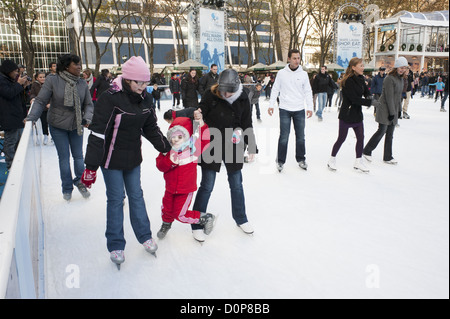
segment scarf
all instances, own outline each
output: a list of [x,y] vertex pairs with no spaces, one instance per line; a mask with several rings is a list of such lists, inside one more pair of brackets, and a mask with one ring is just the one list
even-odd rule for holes
[[75,110],[76,120],[77,133],[80,137],[83,133],[82,122],[81,103],[77,88],[77,83],[80,78],[66,71],[59,72],[60,77],[66,82],[64,94],[64,106],[70,107],[74,107]]
[[87,85],[88,83],[88,87],[90,90],[94,82],[93,80],[93,76],[92,74],[86,79]]
[[234,103],[240,96],[242,94],[243,88],[242,84],[240,84],[239,87],[238,91],[234,93],[231,97],[227,98],[223,97],[223,99],[227,101],[230,105]]

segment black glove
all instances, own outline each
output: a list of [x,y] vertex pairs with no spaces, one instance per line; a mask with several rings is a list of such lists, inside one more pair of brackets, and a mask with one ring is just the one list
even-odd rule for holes
[[394,119],[394,115],[389,115],[388,118],[389,121],[393,121]]

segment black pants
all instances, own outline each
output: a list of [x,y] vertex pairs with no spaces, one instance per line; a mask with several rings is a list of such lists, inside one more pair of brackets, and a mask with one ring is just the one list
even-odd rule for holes
[[392,152],[393,139],[393,135],[395,128],[394,124],[387,125],[383,124],[379,124],[379,128],[374,134],[366,145],[363,151],[363,154],[370,156],[372,155],[372,151],[377,147],[384,135],[385,137],[383,160],[386,161],[393,159]]
[[173,93],[173,106],[175,106],[175,101],[177,101],[177,105],[176,103],[177,106],[180,105],[180,93]]

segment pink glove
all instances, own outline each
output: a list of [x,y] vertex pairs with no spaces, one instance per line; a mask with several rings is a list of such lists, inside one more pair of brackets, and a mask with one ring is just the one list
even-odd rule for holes
[[88,188],[91,188],[92,184],[95,182],[96,178],[96,171],[85,169],[85,170],[81,178],[81,182]]

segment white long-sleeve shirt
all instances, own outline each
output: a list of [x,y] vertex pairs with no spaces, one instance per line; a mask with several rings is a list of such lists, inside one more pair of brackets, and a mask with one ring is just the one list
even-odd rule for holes
[[308,111],[313,111],[313,96],[308,74],[299,66],[297,70],[293,71],[290,68],[288,63],[285,68],[279,71],[276,77],[271,93],[270,104],[270,108],[274,108],[278,96],[279,94],[280,108],[289,111],[299,111],[305,109]]

